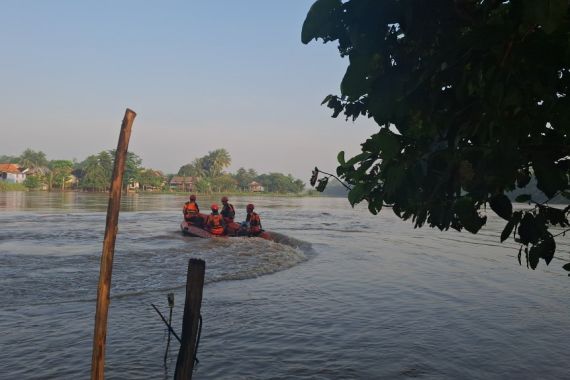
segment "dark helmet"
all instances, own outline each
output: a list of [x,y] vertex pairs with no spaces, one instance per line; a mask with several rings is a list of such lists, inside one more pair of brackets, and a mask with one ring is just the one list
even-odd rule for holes
[[248,204],[246,208],[247,211],[253,211],[254,209],[254,205],[252,204]]
[[193,201],[197,200],[196,199],[196,195],[192,194],[189,199]]
[[221,199],[221,202],[226,203],[224,202],[228,202],[228,198],[227,196],[223,196]]
[[214,203],[211,205],[211,210],[214,211],[218,211],[218,205]]

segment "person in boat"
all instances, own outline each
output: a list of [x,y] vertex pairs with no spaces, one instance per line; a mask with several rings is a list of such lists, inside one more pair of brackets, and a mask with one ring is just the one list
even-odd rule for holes
[[214,235],[223,235],[225,232],[225,225],[224,218],[219,214],[218,205],[213,203],[211,206],[211,213],[206,220],[205,227],[208,231]]
[[196,201],[196,196],[193,194],[189,196],[189,201],[185,202],[183,209],[183,214],[186,221],[195,225],[202,225],[203,221],[202,217],[200,215],[200,210],[198,205]]
[[247,214],[246,220],[243,224],[245,231],[248,236],[257,236],[263,231],[260,218],[258,214],[254,210],[254,204],[248,204],[246,208]]
[[229,201],[227,196],[222,196],[221,201],[223,206],[221,212],[221,214],[227,224],[230,223],[234,222],[235,214],[235,210],[233,205],[229,203]]

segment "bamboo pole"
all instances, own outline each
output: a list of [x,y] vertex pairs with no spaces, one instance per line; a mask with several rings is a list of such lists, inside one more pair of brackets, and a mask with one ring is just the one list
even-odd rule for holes
[[179,354],[178,354],[174,379],[181,380],[191,379],[193,370],[195,356],[196,342],[198,331],[198,322],[199,324],[205,269],[205,261],[198,259],[190,259],[188,266],[185,303],[183,319],[181,343]]
[[108,311],[110,300],[110,292],[113,260],[116,236],[118,231],[118,224],[123,176],[131,130],[136,113],[127,108],[122,122],[118,144],[116,152],[108,206],[104,239],[101,259],[97,298],[93,343],[91,375],[91,380],[104,380],[104,366]]

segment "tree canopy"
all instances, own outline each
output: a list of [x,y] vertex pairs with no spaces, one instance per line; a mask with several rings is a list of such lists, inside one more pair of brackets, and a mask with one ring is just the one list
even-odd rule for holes
[[[342,115],[353,120],[361,116],[373,118],[380,130],[362,143],[362,153],[350,158],[339,152],[337,174],[352,187],[347,196],[352,205],[367,200],[369,211],[375,214],[387,203],[402,220],[411,219],[417,228],[426,224],[443,230],[450,228],[477,233],[486,222],[485,204],[506,221],[501,242],[512,236],[520,244],[519,263],[523,248],[527,265],[535,269],[541,257],[548,265],[553,258],[556,246],[554,226],[567,228],[569,207],[562,209],[550,206],[548,202],[534,202],[531,194],[519,196],[518,200],[531,202],[532,208],[515,211],[505,192],[517,188],[524,189],[534,175],[537,187],[549,199],[559,195],[569,198],[570,145],[569,140],[570,103],[568,95],[570,80],[570,26],[567,0],[513,0],[509,1],[441,0],[430,1],[418,0],[318,0],[312,6],[303,25],[301,37],[303,44],[319,38],[325,42],[338,41],[340,56],[349,58],[349,65],[340,84],[340,95],[328,95],[323,101],[333,112],[333,118]],[[570,263],[563,267],[570,271]]]
[[194,159],[191,163],[183,165],[179,170],[178,175],[183,176],[203,177],[202,176],[213,178],[222,175],[224,169],[228,167],[231,163],[231,157],[226,149],[221,148],[209,152],[205,156]]
[[28,168],[36,168],[47,167],[49,162],[44,152],[40,151],[35,151],[28,148],[19,156],[18,163],[22,166]]
[[[70,186],[89,191],[108,191],[114,166],[115,150],[105,150],[89,156],[81,162],[66,160],[48,160],[44,152],[27,149],[19,156],[0,155],[0,163],[17,162],[21,165],[35,170],[29,172],[24,185],[30,189],[52,189],[57,188],[64,190]],[[183,165],[178,172],[178,176],[193,177],[193,190],[201,193],[250,191],[250,182],[259,181],[266,191],[281,193],[301,193],[304,189],[304,182],[291,176],[280,173],[259,174],[255,169],[239,168],[235,174],[224,171],[231,163],[231,156],[226,149],[221,148],[208,152],[206,156],[195,158],[191,163]],[[123,188],[138,183],[141,190],[151,190],[164,189],[174,175],[164,175],[161,171],[142,167],[142,159],[136,154],[128,151],[123,182]]]

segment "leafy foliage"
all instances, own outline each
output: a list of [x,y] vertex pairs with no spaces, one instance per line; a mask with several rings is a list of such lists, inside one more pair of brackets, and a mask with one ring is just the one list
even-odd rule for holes
[[227,150],[222,148],[210,152],[206,155],[195,159],[190,163],[182,166],[177,175],[184,176],[191,176],[197,178],[194,184],[198,192],[221,192],[241,190],[247,192],[250,182],[255,181],[259,182],[265,187],[266,191],[281,193],[299,193],[303,191],[305,184],[299,179],[293,178],[291,174],[287,175],[280,173],[269,173],[260,175],[253,169],[240,168],[234,175],[223,172],[231,163],[231,157]]
[[[338,41],[340,55],[349,59],[349,65],[340,85],[341,95],[328,95],[322,103],[333,110],[333,118],[343,114],[347,120],[365,116],[374,119],[380,130],[363,143],[361,153],[347,160],[342,151],[338,158],[337,175],[352,186],[347,198],[353,205],[366,200],[371,212],[377,214],[385,204],[391,205],[396,215],[405,220],[411,219],[416,227],[426,225],[443,229],[453,228],[477,233],[487,220],[481,209],[487,204],[508,223],[500,238],[505,241],[515,230],[514,238],[524,246],[528,264],[534,269],[540,258],[549,263],[555,250],[554,236],[549,230],[553,225],[568,226],[568,209],[560,210],[543,203],[529,210],[513,212],[511,201],[503,195],[507,191],[526,186],[534,173],[537,188],[549,198],[569,191],[570,145],[569,137],[570,101],[568,94],[570,82],[570,24],[567,0],[474,1],[372,0],[318,0],[312,6],[303,25],[301,37],[303,44],[319,38],[325,42]],[[519,202],[533,202],[530,195],[517,198]]]
[[[123,188],[125,188],[130,184],[134,184],[135,182],[139,182],[142,162],[142,160],[139,156],[134,153],[129,151],[126,158],[124,171],[123,178]],[[115,149],[108,151],[113,158],[113,167],[116,154],[116,150]]]
[[253,169],[249,168],[251,169],[246,170],[245,168],[241,167],[238,170],[234,176],[235,180],[236,179],[239,189],[243,190],[248,188],[249,184],[253,181],[258,177],[258,173]]
[[20,158],[18,156],[6,155],[0,155],[0,163],[18,163]]
[[40,151],[35,151],[28,148],[21,154],[17,162],[22,166],[26,168],[37,168],[44,167],[48,166],[49,161],[48,161],[46,156],[44,152]]
[[109,151],[103,151],[96,155],[91,155],[78,165],[78,175],[80,178],[80,187],[84,189],[103,191],[107,191],[109,187],[113,169],[113,161],[114,159]]
[[267,174],[262,174],[256,177],[254,180],[264,185],[267,191],[279,193],[299,193],[303,191],[305,184],[300,180],[295,178],[290,174],[286,175],[281,173],[272,172]]
[[139,172],[138,178],[139,178],[140,187],[144,190],[149,189],[158,189],[162,187],[165,182],[165,177],[161,171],[150,169],[141,168]]
[[32,190],[38,189],[42,187],[42,182],[40,177],[36,175],[28,175],[24,181],[23,183],[26,188]]
[[50,170],[50,189],[52,184],[57,184],[63,191],[65,188],[65,184],[70,178],[73,168],[73,162],[69,160],[51,160],[48,165]]
[[213,190],[218,192],[235,191],[237,190],[237,181],[232,175],[228,174],[224,174],[216,177],[211,180],[211,186]]
[[192,163],[183,165],[177,174],[180,176],[205,177],[212,178],[222,175],[223,170],[231,164],[231,157],[226,149],[221,148],[209,152],[205,156],[194,159]]

